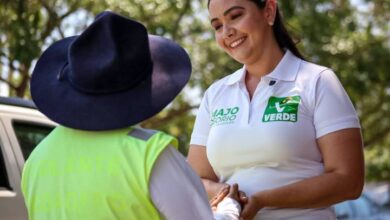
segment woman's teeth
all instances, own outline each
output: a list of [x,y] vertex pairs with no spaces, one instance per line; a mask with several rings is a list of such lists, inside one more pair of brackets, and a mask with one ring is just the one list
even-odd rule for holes
[[229,45],[231,48],[234,48],[241,44],[245,39],[244,37],[242,38],[241,38],[233,42]]

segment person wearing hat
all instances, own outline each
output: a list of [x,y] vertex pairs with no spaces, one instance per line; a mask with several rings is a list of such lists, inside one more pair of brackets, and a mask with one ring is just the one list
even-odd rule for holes
[[63,220],[136,219],[148,220],[161,219],[238,219],[240,205],[234,200],[238,195],[237,185],[223,189],[218,197],[212,203],[217,210],[213,216],[205,191],[199,178],[191,169],[183,157],[175,148],[177,144],[176,139],[162,132],[143,129],[134,125],[151,117],[159,112],[175,98],[189,80],[191,69],[191,63],[185,50],[173,42],[162,37],[149,35],[142,24],[110,12],[103,12],[97,16],[95,20],[81,35],[65,38],[51,45],[40,57],[34,69],[31,81],[31,95],[39,110],[51,119],[59,124],[36,148],[25,163],[22,180],[22,189],[30,220],[39,219]]

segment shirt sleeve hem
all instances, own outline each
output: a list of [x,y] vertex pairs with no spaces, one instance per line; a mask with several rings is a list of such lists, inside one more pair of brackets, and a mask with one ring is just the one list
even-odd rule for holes
[[207,142],[207,138],[201,137],[192,137],[190,143],[190,145],[197,145],[206,146]]
[[[340,122],[340,120],[338,120],[334,123],[335,121],[330,122],[327,126],[323,126],[319,129],[317,129],[316,136],[317,139],[327,134],[340,130],[350,128],[360,128],[360,125],[358,119],[353,119],[355,120],[351,120]],[[336,122],[338,121],[338,123]]]

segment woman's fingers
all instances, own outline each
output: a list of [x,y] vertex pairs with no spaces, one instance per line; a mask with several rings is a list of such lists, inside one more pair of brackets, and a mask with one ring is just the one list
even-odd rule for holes
[[227,185],[223,187],[217,195],[210,200],[210,205],[213,207],[218,205],[218,203],[222,201],[229,193],[231,187],[228,185]]
[[238,201],[239,201],[238,186],[239,185],[235,183],[230,187],[229,194],[227,196]]
[[248,198],[245,193],[245,192],[239,190],[239,187],[237,183],[234,183],[234,184],[230,186],[228,185],[224,186],[217,195],[210,200],[210,204],[212,208],[216,207],[225,197],[228,197],[233,199],[239,202],[242,207],[244,207],[248,202]]
[[239,195],[237,196],[239,196],[239,200],[238,200],[241,204],[242,205],[246,204],[248,202],[248,198],[245,192],[241,191],[239,191]]

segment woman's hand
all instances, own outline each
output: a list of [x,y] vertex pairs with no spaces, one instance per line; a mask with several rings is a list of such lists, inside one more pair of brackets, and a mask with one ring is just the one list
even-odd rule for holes
[[225,185],[218,193],[217,195],[212,198],[209,202],[211,207],[213,211],[215,211],[219,203],[229,194],[230,194],[230,185]]
[[234,183],[236,184],[234,184],[231,186],[230,187],[229,192],[227,196],[228,197],[233,199],[239,202],[240,200],[240,196],[238,188],[238,184]]
[[252,196],[248,199],[248,200],[246,204],[244,206],[241,215],[240,220],[251,220],[255,217],[259,210],[263,208],[259,201],[258,201],[256,197]]
[[238,194],[239,200],[237,200],[240,204],[242,208],[248,203],[248,196],[247,198],[246,193],[240,190],[239,189]]
[[210,206],[211,206],[213,210],[215,210],[218,204],[226,197],[232,198],[233,199],[240,203],[241,207],[243,207],[248,201],[248,199],[246,195],[243,191],[239,191],[239,187],[236,183],[231,186],[230,185],[226,185],[221,189],[217,195],[210,200]]

